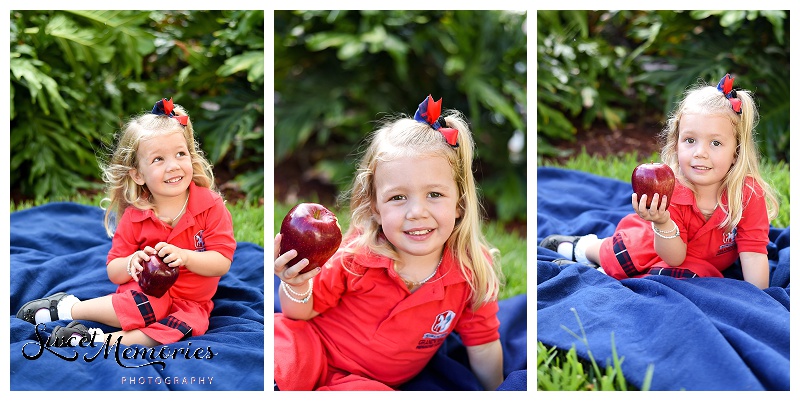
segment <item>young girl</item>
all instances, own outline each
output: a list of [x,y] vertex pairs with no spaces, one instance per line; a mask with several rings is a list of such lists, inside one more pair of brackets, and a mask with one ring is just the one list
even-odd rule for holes
[[279,390],[391,390],[411,379],[421,371],[450,333],[458,332],[467,350],[470,366],[485,389],[494,390],[503,380],[502,351],[498,335],[497,298],[502,273],[496,262],[497,250],[489,247],[481,232],[478,200],[472,171],[473,141],[466,123],[458,112],[452,111],[440,120],[441,100],[435,103],[429,95],[420,105],[414,119],[402,118],[385,124],[372,134],[350,192],[351,224],[340,249],[324,266],[303,274],[297,273],[309,264],[306,258],[291,267],[286,264],[298,254],[294,249],[280,249],[281,233],[275,236],[275,274],[282,282],[279,296],[283,313],[275,314],[275,381]]
[[582,263],[600,265],[600,270],[618,279],[648,275],[667,275],[680,278],[699,277],[723,277],[721,273],[739,259],[745,280],[762,289],[769,286],[769,268],[767,256],[769,222],[777,214],[778,204],[772,190],[759,174],[758,151],[753,137],[758,115],[751,93],[745,90],[732,90],[733,80],[727,73],[717,86],[701,86],[688,91],[684,99],[670,117],[660,136],[664,144],[661,154],[663,161],[671,167],[678,180],[669,206],[662,195],[655,194],[652,200],[632,194],[632,205],[636,213],[623,217],[611,238],[599,239],[593,234],[578,237],[555,235],[546,238],[539,244]]
[[[113,241],[107,259],[108,278],[119,286],[115,294],[82,301],[72,295],[61,293],[25,303],[16,316],[34,324],[66,319],[97,321],[123,330],[109,334],[112,345],[120,337],[124,345],[140,344],[150,346],[175,342],[206,332],[219,279],[229,270],[235,249],[231,217],[220,195],[215,191],[211,168],[195,141],[191,122],[183,108],[164,98],[157,102],[152,111],[134,118],[126,124],[109,161],[103,171],[110,202],[105,214],[104,224]],[[178,279],[165,295],[159,298],[144,294],[138,284],[143,263],[156,253],[171,267],[180,267]],[[57,326],[51,335],[50,343],[57,345],[76,345],[80,339],[90,339],[93,333],[79,322],[73,321],[65,327]],[[95,342],[105,342],[106,338],[100,329],[91,329],[97,336]]]

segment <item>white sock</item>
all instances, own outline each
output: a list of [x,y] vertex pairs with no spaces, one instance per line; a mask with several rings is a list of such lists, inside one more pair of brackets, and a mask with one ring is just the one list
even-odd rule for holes
[[98,328],[89,328],[88,330],[90,334],[91,335],[89,336],[94,335],[94,339],[96,344],[104,343],[106,339],[105,335],[106,336],[102,329]]
[[[71,308],[77,303],[81,301],[73,295],[67,295],[59,301],[56,306],[59,320],[73,320],[71,313]],[[50,312],[48,308],[40,308],[35,314],[34,321],[35,319],[36,324],[51,322]]]
[[35,322],[36,324],[43,323],[52,322],[49,309],[45,308],[40,308],[35,314]]
[[561,242],[558,246],[557,251],[559,254],[568,258],[571,260],[572,256],[573,248],[573,244],[570,242]]
[[71,335],[69,339],[67,341],[68,345],[72,347],[78,346],[80,342],[83,338],[84,337],[77,333]]
[[73,320],[71,312],[72,307],[77,303],[81,301],[73,295],[67,295],[58,302],[57,307],[58,315],[60,320]]
[[584,236],[579,239],[575,246],[575,258],[577,262],[585,264],[594,264],[594,262],[589,261],[586,256],[586,249],[593,244],[602,241],[594,234],[590,234]]

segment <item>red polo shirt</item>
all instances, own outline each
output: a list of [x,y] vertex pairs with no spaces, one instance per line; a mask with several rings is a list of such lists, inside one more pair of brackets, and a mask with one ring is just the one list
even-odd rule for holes
[[470,288],[451,252],[446,250],[440,266],[432,278],[413,293],[408,290],[395,270],[391,259],[375,255],[347,255],[340,251],[324,266],[321,273],[314,278],[314,309],[321,314],[308,321],[320,338],[330,367],[356,375],[368,377],[394,387],[408,381],[421,371],[450,333],[456,331],[466,346],[480,345],[499,339],[498,303],[493,301],[473,311],[470,301]]
[[[119,257],[127,257],[146,246],[154,247],[158,242],[166,242],[184,249],[195,251],[204,251],[213,250],[232,260],[236,245],[233,233],[232,218],[220,195],[206,188],[196,186],[193,181],[189,187],[189,199],[186,212],[173,229],[158,219],[153,210],[142,210],[129,206],[118,223],[112,242],[112,247],[108,254],[107,263]],[[170,297],[199,301],[210,301],[215,293],[220,278],[200,276],[181,266],[178,280],[169,291]]]
[[[671,218],[677,225],[680,231],[680,237],[688,246],[685,260],[679,268],[687,269],[701,277],[722,277],[722,272],[733,264],[741,252],[767,253],[769,222],[763,189],[753,179],[748,177],[743,187],[743,199],[744,207],[741,220],[732,232],[724,232],[719,226],[726,216],[727,204],[727,195],[723,193],[721,207],[717,207],[711,217],[707,221],[697,207],[694,194],[689,188],[677,181],[669,209]],[[622,241],[638,274],[627,274],[620,264],[618,256],[619,244],[615,250],[614,241],[610,239],[603,242],[600,251],[601,265],[606,273],[618,279],[647,274],[650,268],[670,267],[658,257],[654,249],[654,236],[650,222],[644,220],[634,213],[622,219],[615,230],[615,237]]]

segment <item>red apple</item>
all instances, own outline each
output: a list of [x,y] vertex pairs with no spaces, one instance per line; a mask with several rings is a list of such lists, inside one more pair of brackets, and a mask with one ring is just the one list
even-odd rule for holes
[[302,259],[307,258],[310,262],[300,273],[304,273],[317,267],[321,267],[337,250],[342,240],[342,234],[336,215],[320,204],[312,203],[300,203],[291,209],[283,220],[280,231],[282,235],[281,244],[281,254],[295,248],[299,255],[288,262],[287,267],[291,267]]
[[[675,182],[675,177],[673,171],[668,165],[662,163],[652,162],[638,165],[633,171],[631,179],[633,190],[638,196],[640,200],[643,194],[648,196],[646,202],[649,207],[655,193],[667,196],[667,200],[669,205],[674,188]],[[658,203],[661,204],[661,198]]]
[[163,296],[176,281],[179,273],[179,267],[171,268],[157,255],[150,255],[150,259],[143,264],[143,270],[140,274],[139,281],[139,285],[145,294],[159,298]]

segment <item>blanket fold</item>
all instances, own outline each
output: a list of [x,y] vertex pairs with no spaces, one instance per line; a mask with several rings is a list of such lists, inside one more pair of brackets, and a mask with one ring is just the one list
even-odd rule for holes
[[[61,291],[71,293],[83,300],[102,296],[115,292],[116,286],[107,279],[105,264],[111,242],[102,225],[103,212],[100,208],[68,203],[52,203],[11,214],[10,269],[10,390],[227,390],[260,391],[264,389],[264,249],[258,245],[245,242],[238,243],[230,271],[222,277],[213,300],[215,304],[207,334],[162,347],[145,348],[138,346],[106,347],[102,345],[48,349],[39,343],[35,326],[15,317],[16,312],[25,302]],[[57,324],[63,326],[70,322],[61,320],[38,326],[39,337],[46,339]],[[108,333],[118,329],[93,322],[83,321],[89,327],[99,327]]]
[[[741,268],[736,264],[724,272],[725,278],[676,279],[664,276],[616,280],[586,265],[575,263],[561,265],[552,261],[563,257],[540,246],[537,252],[537,339],[547,345],[567,350],[574,346],[581,357],[587,359],[590,350],[600,366],[605,366],[612,358],[612,336],[618,356],[625,358],[622,367],[625,378],[632,386],[641,387],[648,365],[654,368],[651,390],[789,390],[790,315],[789,310],[789,242],[790,230],[771,228],[769,250],[770,288],[762,291],[741,279]],[[555,168],[538,168],[537,234],[539,241],[550,234],[581,235],[595,232],[600,238],[610,236],[619,220],[630,212],[631,184],[585,173]],[[584,332],[587,346],[568,331],[581,336]]]

